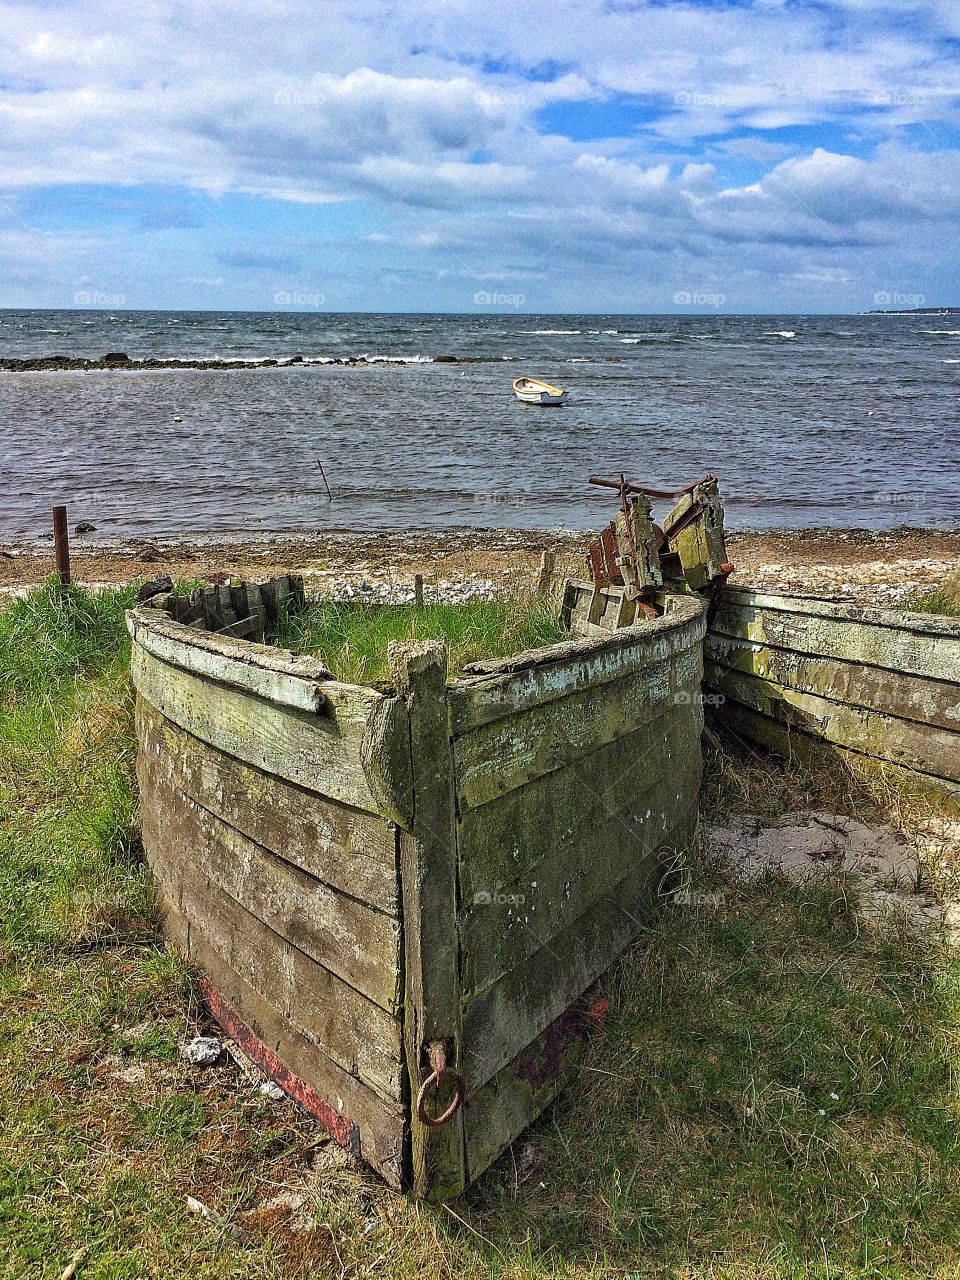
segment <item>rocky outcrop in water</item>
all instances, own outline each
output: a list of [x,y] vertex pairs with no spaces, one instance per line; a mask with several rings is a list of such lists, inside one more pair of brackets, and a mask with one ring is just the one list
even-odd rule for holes
[[[0,358],[0,370],[13,372],[74,371],[109,369],[136,370],[165,369],[239,370],[271,367],[282,368],[312,364],[356,367],[405,363],[394,359],[371,357],[324,358],[313,360],[301,355],[285,358],[266,358],[255,360],[133,358],[124,352],[112,352],[100,357],[89,358],[55,354],[30,358]],[[434,363],[478,363],[480,360],[447,355],[436,357]]]

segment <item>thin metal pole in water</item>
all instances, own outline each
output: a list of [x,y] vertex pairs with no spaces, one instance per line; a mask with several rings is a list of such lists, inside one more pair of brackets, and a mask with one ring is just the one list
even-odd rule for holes
[[52,508],[55,558],[57,574],[62,585],[70,585],[71,579],[69,537],[66,506],[59,505]]
[[325,486],[328,499],[332,501],[332,495],[323,466],[319,459],[316,460],[316,465],[319,470]]

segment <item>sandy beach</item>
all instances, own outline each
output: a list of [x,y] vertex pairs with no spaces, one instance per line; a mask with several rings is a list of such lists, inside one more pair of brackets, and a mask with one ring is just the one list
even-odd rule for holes
[[[590,534],[503,530],[408,530],[371,534],[347,531],[269,536],[250,540],[128,540],[106,545],[84,536],[73,538],[73,575],[83,584],[124,583],[170,574],[174,579],[205,580],[216,574],[255,580],[286,571],[302,574],[313,591],[338,591],[348,584],[375,590],[407,584],[415,573],[423,574],[427,586],[468,588],[471,594],[497,594],[531,580],[546,548],[556,552],[558,574],[583,577],[585,550]],[[736,568],[735,581],[774,590],[808,593],[882,604],[899,602],[917,590],[937,583],[960,566],[960,531],[908,529],[887,531],[808,529],[729,534],[728,549]],[[0,544],[0,590],[11,593],[41,582],[52,572],[52,549],[46,544]]]

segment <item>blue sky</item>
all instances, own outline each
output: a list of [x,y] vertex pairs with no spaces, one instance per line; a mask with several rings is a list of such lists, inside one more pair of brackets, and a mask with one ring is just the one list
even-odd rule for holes
[[266,310],[625,311],[863,311],[877,306],[960,305],[960,7],[955,0],[750,0],[683,3],[632,0],[491,4],[487,1],[206,0],[198,3],[0,3],[0,305]]

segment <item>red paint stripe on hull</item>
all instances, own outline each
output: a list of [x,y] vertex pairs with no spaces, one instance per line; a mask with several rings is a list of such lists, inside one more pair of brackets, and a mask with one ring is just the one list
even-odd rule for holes
[[359,1156],[360,1152],[360,1135],[357,1126],[347,1117],[341,1115],[310,1086],[296,1076],[277,1055],[250,1030],[229,1004],[211,985],[206,979],[201,977],[198,983],[213,1016],[249,1058],[283,1089],[285,1093],[316,1118],[338,1143]]

